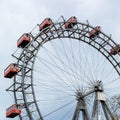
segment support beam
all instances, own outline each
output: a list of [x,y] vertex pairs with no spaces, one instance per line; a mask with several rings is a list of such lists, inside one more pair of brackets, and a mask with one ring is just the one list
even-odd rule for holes
[[109,108],[106,103],[106,101],[105,97],[103,93],[103,88],[101,82],[98,82],[98,86],[97,84],[94,88],[95,88],[95,98],[94,102],[92,115],[91,120],[100,120],[100,103],[101,105],[104,113],[104,117],[107,118],[104,120],[116,120]]
[[80,92],[77,96],[77,105],[74,113],[73,118],[72,120],[79,120],[80,115],[79,117],[80,113],[81,112],[82,112],[83,120],[90,120],[86,107],[85,101],[82,95],[81,94]]

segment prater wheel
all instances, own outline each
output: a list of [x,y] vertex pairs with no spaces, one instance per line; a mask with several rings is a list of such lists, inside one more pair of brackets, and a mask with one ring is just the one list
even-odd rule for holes
[[107,120],[116,120],[115,116],[106,101],[108,99],[115,95],[119,95],[120,85],[120,55],[119,51],[116,55],[110,55],[110,49],[118,45],[112,39],[101,31],[93,37],[89,38],[88,34],[95,28],[88,24],[88,20],[86,23],[77,22],[75,25],[65,28],[65,23],[70,23],[63,19],[59,22],[54,23],[41,31],[34,33],[32,32],[30,33],[32,40],[30,43],[23,48],[20,55],[18,51],[11,55],[17,59],[17,63],[20,69],[19,73],[14,77],[14,83],[6,91],[12,91],[14,94],[15,103],[23,106],[21,115],[19,115],[19,120],[83,120],[98,120],[102,119]]

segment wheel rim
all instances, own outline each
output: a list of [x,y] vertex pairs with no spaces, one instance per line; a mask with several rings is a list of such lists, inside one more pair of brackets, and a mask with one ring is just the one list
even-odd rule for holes
[[30,119],[30,120],[34,119],[34,117],[35,115],[37,120],[38,119],[42,120],[43,119],[43,115],[42,117],[35,95],[33,75],[34,63],[36,59],[38,52],[41,47],[45,43],[58,38],[68,38],[72,39],[79,40],[88,44],[100,52],[106,59],[106,61],[109,61],[111,65],[112,65],[118,76],[119,78],[120,74],[120,69],[119,60],[120,54],[118,54],[115,56],[110,56],[109,51],[112,47],[113,46],[117,45],[116,44],[112,39],[103,33],[101,32],[99,36],[98,35],[96,39],[90,39],[88,38],[88,34],[91,29],[94,29],[89,24],[77,23],[77,24],[73,29],[69,29],[65,30],[63,27],[64,22],[60,22],[49,27],[48,32],[43,32],[39,33],[35,36],[33,36],[33,40],[32,41],[21,53],[18,57],[17,57],[19,66],[21,66],[21,70],[19,74],[20,75],[15,76],[13,89],[14,93],[15,101],[17,104],[24,103],[25,103],[25,110],[24,108],[23,113],[20,117],[20,119]]

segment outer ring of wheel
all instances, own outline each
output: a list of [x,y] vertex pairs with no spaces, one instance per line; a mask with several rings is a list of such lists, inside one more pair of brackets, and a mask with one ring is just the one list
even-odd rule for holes
[[88,37],[88,33],[95,27],[90,26],[89,23],[86,24],[78,22],[77,23],[72,29],[65,29],[64,26],[65,22],[64,21],[62,22],[56,23],[48,27],[46,31],[44,30],[40,32],[35,36],[31,35],[32,39],[33,38],[31,42],[25,47],[19,56],[20,57],[16,57],[17,59],[17,64],[19,65],[20,69],[20,70],[19,74],[14,77],[14,84],[13,88],[14,94],[15,103],[18,104],[24,103],[25,110],[23,114],[19,116],[21,120],[25,119],[34,120],[34,114],[36,118],[36,119],[43,120],[39,107],[38,107],[35,95],[33,81],[33,70],[36,57],[37,54],[41,46],[45,43],[51,40],[53,40],[59,38],[70,38],[84,42],[90,45],[100,52],[112,65],[120,77],[120,64],[117,58],[120,58],[120,53],[114,56],[110,55],[109,50],[110,52],[110,49],[117,45],[110,37],[106,35],[102,32],[97,36],[96,36],[98,39],[95,38],[91,39]]

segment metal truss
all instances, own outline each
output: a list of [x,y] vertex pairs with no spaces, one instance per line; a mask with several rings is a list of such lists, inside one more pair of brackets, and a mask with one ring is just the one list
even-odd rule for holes
[[[118,58],[119,57],[120,59],[120,53],[116,54],[118,55],[113,56],[109,54],[109,50],[115,46],[116,46],[116,43],[108,36],[102,32],[101,31],[99,35],[92,39],[89,39],[88,34],[95,27],[90,26],[88,22],[86,24],[84,23],[77,22],[77,25],[70,29],[65,29],[64,26],[65,22],[63,19],[63,21],[56,23],[54,23],[51,27],[50,25],[46,31],[44,31],[44,30],[35,34],[36,35],[31,34],[32,38],[32,41],[22,50],[20,54],[19,55],[16,51],[12,56],[16,58],[20,71],[14,78],[14,83],[6,90],[8,91],[12,91],[14,94],[15,103],[18,104],[24,104],[23,113],[19,116],[20,120],[43,120],[43,118],[39,109],[35,95],[34,87],[33,82],[33,70],[36,57],[38,52],[42,45],[49,41],[54,40],[58,38],[70,38],[76,40],[78,40],[84,42],[88,44],[100,52],[112,65],[116,71],[119,75],[120,77],[120,62]],[[112,120],[115,120],[106,103],[106,102],[103,97],[99,97],[104,95],[103,94],[100,88],[96,90],[94,89],[95,90],[91,92],[93,93],[94,91],[95,95],[95,99],[94,103],[93,110],[92,118],[96,117],[97,110],[98,102],[100,102],[103,108],[105,114],[106,120],[110,120],[110,116]],[[79,114],[81,111],[84,119],[85,120],[90,120],[90,116],[88,116],[88,111],[86,107],[86,103],[84,99],[88,94],[83,95],[79,94],[78,96],[76,109],[74,113],[73,118],[72,120],[79,120]]]

